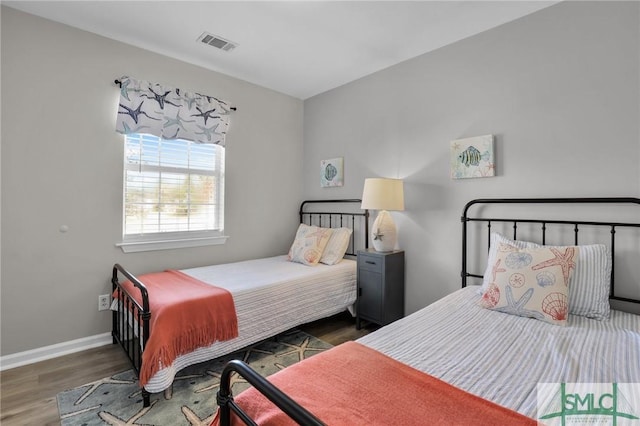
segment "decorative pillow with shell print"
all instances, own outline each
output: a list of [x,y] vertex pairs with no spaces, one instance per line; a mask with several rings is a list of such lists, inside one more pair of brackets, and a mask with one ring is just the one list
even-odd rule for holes
[[300,224],[296,233],[295,239],[288,253],[288,260],[310,266],[317,265],[321,258],[325,248],[334,230],[326,228],[322,228],[315,226],[311,226],[304,224]]
[[553,247],[528,248],[520,249],[507,244],[500,244],[490,272],[490,284],[480,300],[480,305],[486,308],[509,314],[533,318],[559,325],[566,325],[569,312],[568,297],[570,277],[575,268],[578,257],[579,248],[574,246],[557,248]]

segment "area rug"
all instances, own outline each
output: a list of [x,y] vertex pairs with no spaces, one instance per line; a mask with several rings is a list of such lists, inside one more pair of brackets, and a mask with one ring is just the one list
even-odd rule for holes
[[[62,426],[97,425],[210,425],[216,410],[216,394],[222,369],[229,360],[238,359],[245,361],[255,370],[265,377],[290,365],[330,348],[331,345],[299,330],[292,330],[234,353],[203,363],[187,367],[176,376],[172,387],[163,393],[151,394],[151,406],[144,409],[140,390],[133,369],[57,394],[57,401]],[[232,377],[232,390],[235,395],[250,386],[235,373]]]

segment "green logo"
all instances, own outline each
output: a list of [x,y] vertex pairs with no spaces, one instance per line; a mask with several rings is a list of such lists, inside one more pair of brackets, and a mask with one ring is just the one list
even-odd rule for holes
[[570,383],[550,384],[538,384],[538,419],[547,424],[562,425],[591,424],[624,425],[640,425],[640,418],[638,414],[640,402],[640,384],[622,384],[614,383],[610,384],[596,383]]

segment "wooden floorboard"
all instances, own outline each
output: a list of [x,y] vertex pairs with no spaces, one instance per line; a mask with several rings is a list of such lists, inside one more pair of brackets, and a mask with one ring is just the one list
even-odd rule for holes
[[[60,425],[56,396],[60,392],[130,369],[130,364],[122,349],[115,345],[109,345],[0,372],[0,422],[3,426],[24,425]],[[368,325],[359,330],[355,329],[355,320],[345,312],[345,313],[298,327],[308,333],[335,346],[346,341],[357,339],[375,329],[374,325]]]

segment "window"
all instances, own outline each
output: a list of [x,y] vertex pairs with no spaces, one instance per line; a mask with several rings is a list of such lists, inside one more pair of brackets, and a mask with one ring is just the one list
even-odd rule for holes
[[125,252],[140,251],[224,243],[224,148],[215,144],[202,144],[184,140],[168,140],[145,134],[125,134],[124,177],[123,243],[119,244]]

